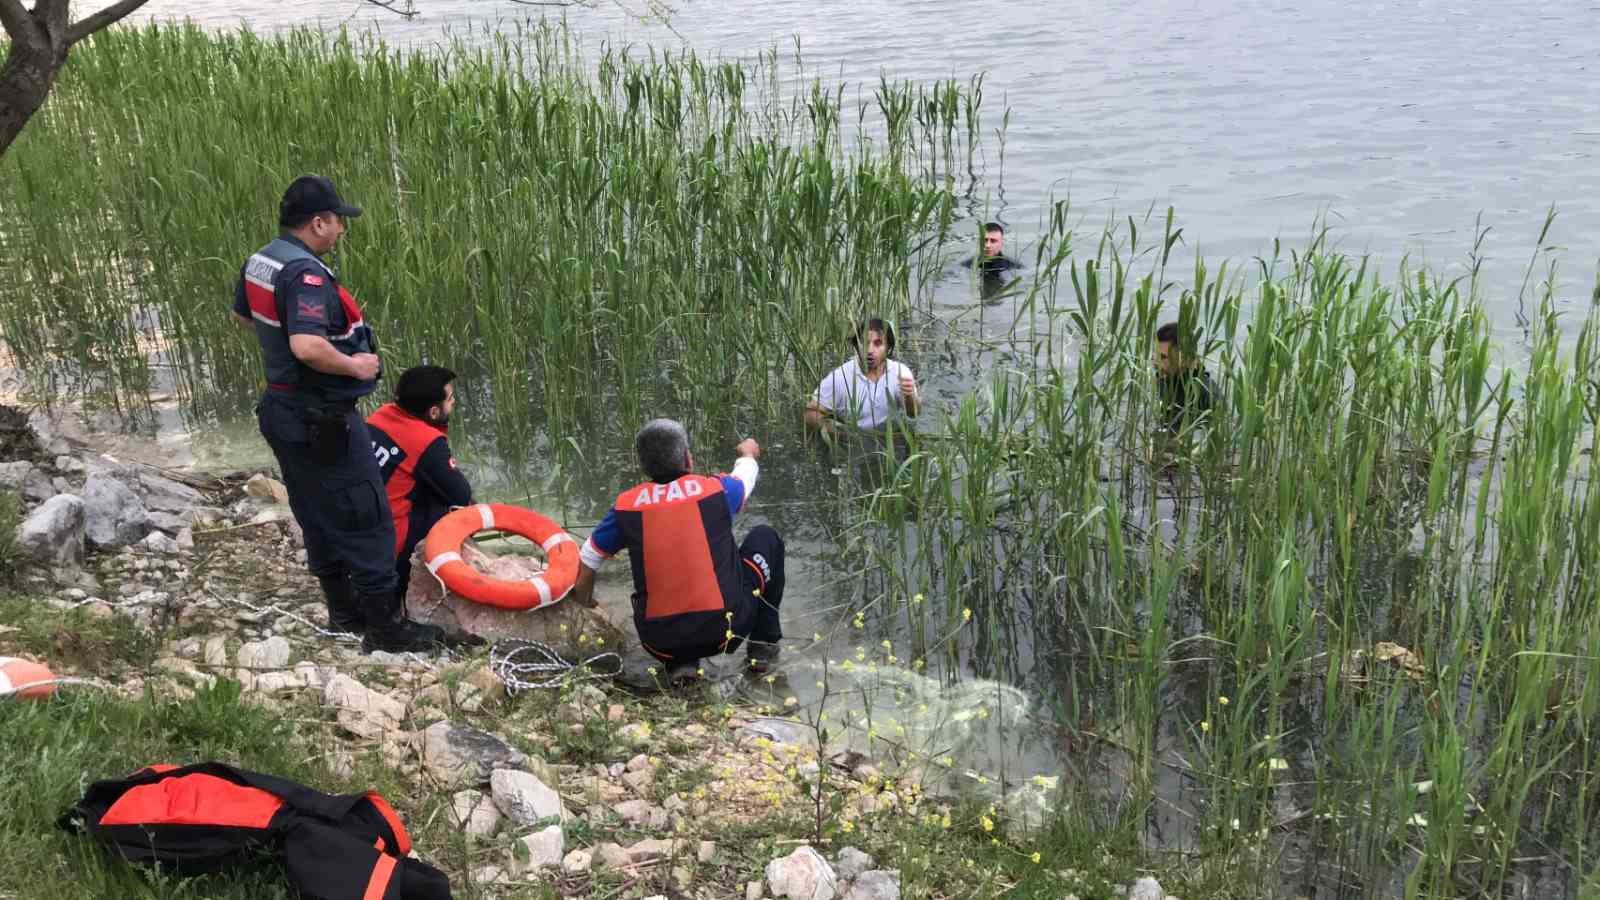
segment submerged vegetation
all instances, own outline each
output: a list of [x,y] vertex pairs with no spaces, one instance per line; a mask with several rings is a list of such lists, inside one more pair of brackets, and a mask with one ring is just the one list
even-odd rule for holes
[[[536,26],[418,54],[299,31],[277,40],[162,26],[100,34],[74,56],[50,105],[0,165],[0,325],[7,347],[44,386],[83,388],[137,414],[160,366],[170,366],[194,417],[238,416],[257,387],[256,352],[224,314],[239,261],[267,237],[279,190],[302,170],[328,172],[366,211],[337,262],[376,322],[390,370],[428,358],[466,374],[465,430],[491,436],[500,468],[591,513],[628,462],[632,426],[656,413],[683,417],[707,461],[747,433],[798,442],[800,403],[841,354],[847,323],[867,312],[892,316],[933,403],[891,453],[835,467],[851,450],[815,448],[768,469],[804,497],[770,516],[825,539],[828,571],[810,573],[842,642],[951,681],[972,673],[1017,683],[1034,697],[1063,764],[1054,809],[1195,856],[1196,864],[1259,873],[1245,893],[1318,890],[1341,896],[1499,896],[1525,890],[1579,895],[1597,887],[1595,730],[1600,724],[1600,490],[1590,476],[1600,404],[1596,304],[1560,315],[1552,277],[1517,349],[1496,347],[1476,272],[1451,282],[1423,270],[1383,275],[1315,240],[1240,273],[1172,263],[1181,235],[1171,220],[1119,225],[1086,241],[1063,201],[1040,224],[1029,277],[996,307],[935,305],[941,269],[970,236],[965,202],[981,133],[981,83],[879,84],[857,105],[844,90],[805,80],[777,52],[745,64],[651,51],[607,51],[586,62],[561,28]],[[1161,436],[1148,355],[1152,333],[1167,318],[1198,334],[1221,395],[1205,424]]]

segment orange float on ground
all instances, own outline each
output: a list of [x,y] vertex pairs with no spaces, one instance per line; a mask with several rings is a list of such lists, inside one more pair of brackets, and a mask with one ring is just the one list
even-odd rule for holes
[[41,664],[21,659],[0,656],[0,697],[45,698],[55,691],[55,677],[47,667]]
[[[479,504],[456,510],[445,516],[429,532],[423,545],[427,568],[451,591],[474,602],[509,610],[531,610],[555,603],[570,591],[576,579],[579,559],[577,542],[554,522],[533,510],[502,504]],[[548,562],[545,572],[526,581],[510,581],[486,575],[467,565],[460,556],[463,541],[477,532],[497,530],[516,534],[538,543],[546,553]]]

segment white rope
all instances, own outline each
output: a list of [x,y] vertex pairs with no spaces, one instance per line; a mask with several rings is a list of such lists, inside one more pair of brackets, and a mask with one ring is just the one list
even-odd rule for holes
[[275,604],[262,607],[241,599],[223,597],[213,592],[212,596],[226,603],[246,608],[257,613],[276,613],[294,620],[307,627],[322,637],[345,643],[360,643],[362,639],[361,635],[349,632],[335,631],[323,628],[315,623],[295,613],[284,610]]
[[[540,642],[516,639],[496,643],[490,650],[490,670],[507,688],[508,693],[513,695],[523,690],[558,688],[570,681],[613,678],[621,672],[621,658],[617,653],[609,652],[598,654],[576,664],[566,660],[552,648]],[[609,671],[597,668],[596,663],[615,661],[615,670]]]

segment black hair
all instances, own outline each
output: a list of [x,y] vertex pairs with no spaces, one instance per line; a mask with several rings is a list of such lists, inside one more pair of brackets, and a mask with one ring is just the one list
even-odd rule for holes
[[983,227],[983,232],[986,234],[990,232],[998,231],[1003,235],[1005,232],[1005,228],[998,222],[991,221],[985,223]]
[[687,431],[681,423],[667,418],[657,418],[646,423],[636,435],[635,445],[641,468],[652,481],[659,483],[670,483],[688,472],[689,446]]
[[1159,342],[1176,344],[1178,340],[1179,330],[1179,323],[1175,321],[1169,321],[1159,326],[1155,334],[1155,339]]
[[430,365],[422,365],[407,369],[400,376],[395,389],[395,403],[409,413],[420,418],[426,418],[431,407],[443,404],[446,397],[446,387],[456,379],[456,373],[445,367]]
[[895,349],[895,334],[892,326],[883,319],[875,317],[865,320],[858,324],[855,330],[850,337],[850,344],[854,350],[859,351],[861,341],[872,331],[877,331],[883,335],[888,354],[892,356]]

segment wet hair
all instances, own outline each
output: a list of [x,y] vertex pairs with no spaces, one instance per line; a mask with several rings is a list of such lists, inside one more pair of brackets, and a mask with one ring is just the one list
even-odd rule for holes
[[1170,343],[1182,351],[1190,353],[1195,352],[1200,342],[1201,335],[1198,331],[1191,334],[1181,332],[1179,321],[1168,321],[1159,326],[1155,334],[1155,339],[1160,342]]
[[1005,228],[998,222],[991,221],[985,223],[983,227],[983,232],[986,234],[990,232],[998,232],[1003,235],[1005,232]]
[[865,340],[869,332],[877,331],[883,335],[887,351],[886,355],[893,356],[896,341],[893,327],[883,319],[874,317],[860,322],[850,337],[850,343],[853,350],[859,352],[861,343]]
[[456,373],[445,367],[430,365],[422,365],[407,369],[401,375],[395,388],[395,403],[407,412],[420,418],[426,418],[431,407],[443,404],[446,398],[446,387],[456,379]]
[[688,473],[689,442],[686,430],[682,424],[673,419],[657,418],[646,423],[637,433],[635,441],[636,450],[642,470],[653,482],[668,483]]

